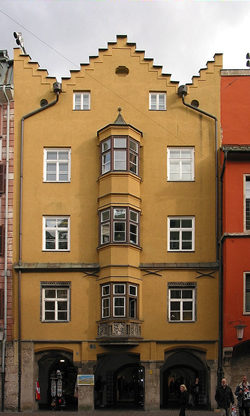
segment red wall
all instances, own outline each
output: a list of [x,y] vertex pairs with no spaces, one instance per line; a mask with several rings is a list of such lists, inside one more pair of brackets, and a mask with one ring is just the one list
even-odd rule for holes
[[[236,336],[236,330],[233,326],[239,322],[231,323],[229,321],[243,321],[246,326],[243,342],[250,338],[250,316],[243,314],[243,302],[244,290],[243,286],[244,276],[244,272],[250,272],[250,237],[245,239],[244,234],[244,174],[250,174],[250,152],[249,154],[249,161],[237,161],[227,160],[223,181],[223,233],[238,233],[243,235],[236,237],[233,236],[224,238],[223,249],[223,347],[236,346],[239,342]],[[222,145],[250,146],[250,102],[248,94],[250,90],[250,71],[248,76],[221,77],[221,116],[222,138]],[[221,151],[221,167],[223,162],[224,155]]]

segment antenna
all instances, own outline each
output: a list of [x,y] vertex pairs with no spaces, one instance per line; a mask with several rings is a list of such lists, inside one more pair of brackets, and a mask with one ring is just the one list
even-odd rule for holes
[[17,45],[20,47],[24,55],[25,53],[26,55],[26,51],[24,47],[24,42],[22,37],[22,33],[20,32],[14,32],[13,35],[16,40]]

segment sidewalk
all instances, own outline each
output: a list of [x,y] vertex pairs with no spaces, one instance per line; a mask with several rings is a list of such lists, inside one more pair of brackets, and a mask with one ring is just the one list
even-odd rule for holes
[[[98,409],[98,410],[86,412],[68,411],[70,412],[64,411],[50,411],[52,410],[44,411],[45,410],[30,412],[5,412],[1,414],[4,416],[4,414],[9,415],[18,416],[55,416],[59,415],[63,413],[66,416],[75,416],[79,415],[80,416],[84,415],[89,416],[109,416],[110,414],[113,416],[145,416],[146,413],[149,416],[179,416],[179,410],[177,409],[170,410],[166,409],[154,411],[132,410],[122,410],[102,409]],[[201,410],[191,410],[187,409],[186,412],[186,416],[208,416],[219,415],[219,413],[213,411]]]

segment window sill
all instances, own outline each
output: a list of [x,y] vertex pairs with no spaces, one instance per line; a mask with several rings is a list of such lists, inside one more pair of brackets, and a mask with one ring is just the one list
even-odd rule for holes
[[123,242],[121,243],[115,242],[113,243],[106,243],[98,246],[97,249],[98,251],[105,248],[110,247],[115,247],[113,246],[120,247],[125,247],[130,248],[128,247],[134,248],[138,250],[142,250],[142,248],[141,246],[130,243]]

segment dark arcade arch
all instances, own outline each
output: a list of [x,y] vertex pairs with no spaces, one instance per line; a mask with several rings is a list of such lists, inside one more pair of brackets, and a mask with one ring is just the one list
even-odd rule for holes
[[75,397],[75,390],[77,375],[77,370],[73,363],[73,354],[69,353],[65,351],[57,350],[50,350],[48,351],[44,351],[41,353],[37,353],[37,356],[39,372],[38,378],[40,387],[40,391],[41,397],[39,401],[39,409],[50,409],[51,405],[51,376],[53,372],[55,375],[58,369],[62,374],[62,382],[63,396],[66,402],[66,410],[77,410],[77,397]]
[[209,388],[208,383],[209,378],[208,375],[209,370],[195,350],[187,349],[181,349],[177,351],[169,352],[161,371],[161,408],[179,408],[179,394],[181,384],[185,384],[189,392],[191,392],[191,385],[195,382],[195,378],[199,378],[201,389],[199,397],[199,401],[198,408],[208,409],[210,405],[210,401],[208,395]]
[[[98,356],[97,365],[95,371],[95,380],[97,380],[100,375],[104,382],[103,405],[108,408],[131,409],[143,408],[144,404],[144,369],[140,363],[140,358],[138,354],[108,354]],[[99,404],[95,401],[95,408],[99,408]]]

